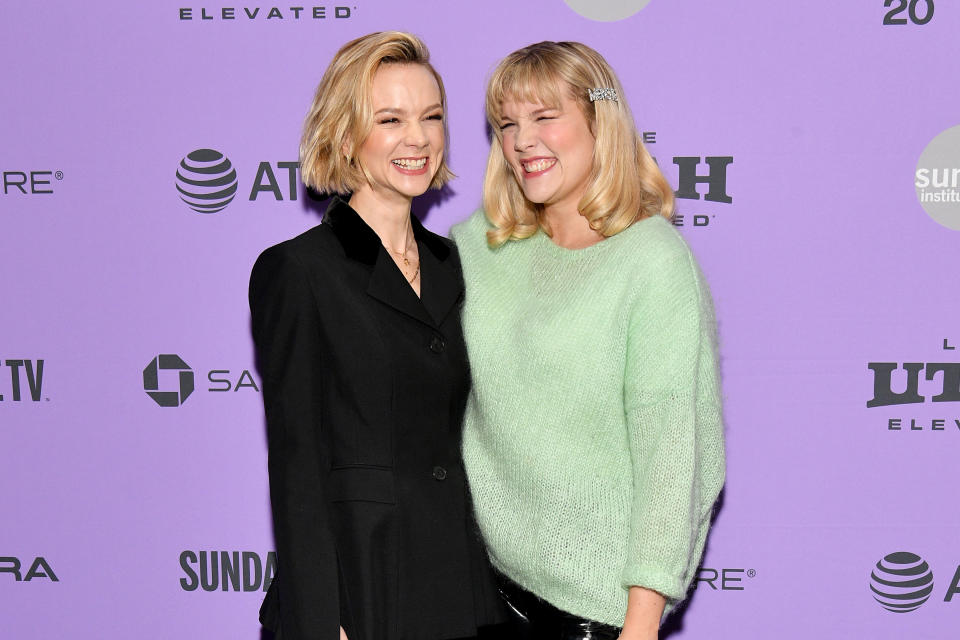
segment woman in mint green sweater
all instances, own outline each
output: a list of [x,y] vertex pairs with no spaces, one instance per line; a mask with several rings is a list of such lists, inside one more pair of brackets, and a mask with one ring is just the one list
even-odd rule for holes
[[656,639],[662,616],[684,598],[701,557],[714,502],[722,486],[725,468],[714,315],[709,291],[689,250],[670,222],[674,194],[640,140],[618,79],[601,55],[580,43],[547,41],[514,52],[498,65],[487,89],[486,112],[494,133],[484,186],[484,209],[453,229],[468,287],[463,319],[474,382],[466,413],[463,453],[478,520],[493,564],[503,576],[503,595],[522,615],[534,637],[568,640],[579,638]]

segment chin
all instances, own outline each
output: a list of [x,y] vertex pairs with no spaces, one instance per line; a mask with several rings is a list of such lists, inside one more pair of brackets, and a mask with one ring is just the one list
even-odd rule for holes
[[406,185],[397,187],[398,192],[406,196],[411,198],[419,196],[429,190],[430,182],[426,182],[421,185]]
[[535,191],[531,190],[523,190],[525,198],[532,203],[539,205],[545,204],[550,198],[551,194],[546,194],[539,190]]

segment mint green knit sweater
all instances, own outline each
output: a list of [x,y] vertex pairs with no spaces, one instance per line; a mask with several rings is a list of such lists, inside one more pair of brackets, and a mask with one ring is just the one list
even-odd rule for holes
[[490,250],[484,234],[490,227],[482,210],[451,230],[462,260],[467,290],[463,322],[474,381],[465,417],[463,455],[481,530],[494,567],[519,584],[567,613],[622,627],[629,585],[641,585],[667,596],[669,609],[683,598],[700,560],[714,502],[723,483],[725,465],[713,311],[709,292],[687,246],[669,222],[660,216],[641,220],[617,235],[581,250],[562,249],[543,233]]

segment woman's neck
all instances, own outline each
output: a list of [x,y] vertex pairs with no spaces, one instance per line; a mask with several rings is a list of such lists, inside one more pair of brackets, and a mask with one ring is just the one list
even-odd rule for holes
[[406,198],[389,199],[378,196],[369,186],[364,186],[353,193],[348,204],[357,212],[367,225],[377,233],[381,240],[392,251],[403,251],[407,246],[412,234],[412,228],[410,214],[412,199]]
[[549,228],[552,241],[559,246],[569,249],[579,249],[588,247],[603,240],[604,236],[591,228],[586,218],[579,213],[575,207],[547,206],[543,212]]

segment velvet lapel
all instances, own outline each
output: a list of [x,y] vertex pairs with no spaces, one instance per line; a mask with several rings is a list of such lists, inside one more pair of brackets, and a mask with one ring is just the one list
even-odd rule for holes
[[366,292],[373,297],[403,313],[431,326],[433,323],[424,306],[386,250],[381,249],[379,254]]
[[463,287],[454,263],[450,256],[451,250],[440,237],[425,229],[416,217],[412,218],[414,235],[420,246],[421,274],[421,298],[418,298],[382,244],[378,236],[348,204],[336,196],[331,202],[324,217],[324,223],[330,225],[342,246],[347,257],[371,266],[372,272],[367,288],[369,295],[401,312],[426,324],[435,327],[441,324],[460,297]]
[[[415,217],[413,221],[416,236],[419,226],[423,233],[423,237],[417,237],[421,242],[420,258],[421,262],[421,302],[437,326],[441,324],[459,300],[463,292],[463,284],[454,262],[450,257],[450,250],[439,237],[422,228]],[[438,253],[444,257],[438,257]]]

